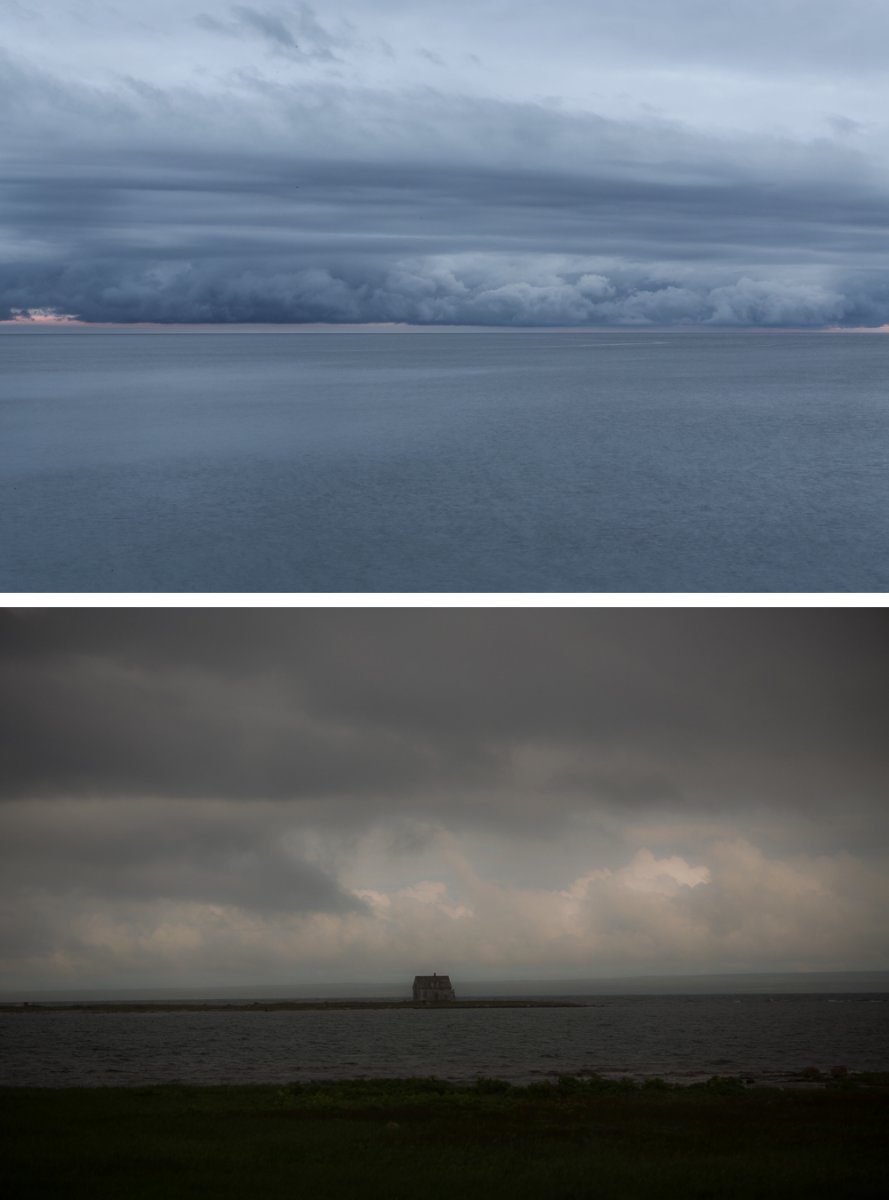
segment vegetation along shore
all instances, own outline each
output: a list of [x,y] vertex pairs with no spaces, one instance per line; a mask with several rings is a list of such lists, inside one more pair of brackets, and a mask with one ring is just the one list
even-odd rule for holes
[[671,1198],[708,1197],[807,1198],[854,1194],[857,1200],[884,1196],[889,1169],[889,1075],[850,1075],[810,1089],[750,1088],[738,1079],[718,1077],[697,1085],[567,1078],[520,1087],[493,1079],[462,1086],[437,1079],[363,1080],[252,1087],[163,1087],[0,1090],[0,1109],[7,1136],[4,1170],[6,1196],[25,1197],[149,1200],[197,1196],[278,1198],[311,1195],[316,1200],[407,1198],[422,1192],[425,1200],[503,1196],[516,1200],[595,1197]]

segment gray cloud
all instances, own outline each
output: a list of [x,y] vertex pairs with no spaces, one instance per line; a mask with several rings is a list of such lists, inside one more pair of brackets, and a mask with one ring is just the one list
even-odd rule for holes
[[45,888],[80,901],[111,899],[121,902],[174,901],[235,906],[263,913],[338,912],[361,911],[362,903],[342,889],[319,864],[306,860],[287,839],[287,822],[278,818],[257,823],[230,805],[185,806],[158,801],[122,812],[99,802],[73,805],[42,804],[15,807],[4,827],[6,888]]
[[[321,18],[309,5],[235,5],[213,13],[157,2],[144,15],[148,32],[111,22],[105,32],[120,61],[104,61],[101,37],[88,47],[95,60],[79,74],[30,48],[31,21],[17,20],[0,76],[5,122],[0,317],[47,307],[95,321],[395,321],[480,324],[878,325],[889,319],[884,276],[887,199],[885,132],[863,107],[840,113],[831,94],[816,127],[800,127],[789,99],[784,126],[736,99],[729,113],[709,105],[706,125],[677,103],[617,102],[612,87],[651,77],[650,59],[724,72],[722,95],[739,86],[815,89],[831,33],[835,71],[848,73],[859,27],[886,19],[864,0],[833,20],[827,8],[789,41],[776,35],[800,24],[794,5],[769,5],[769,38],[750,32],[768,17],[730,4],[702,15],[699,6],[557,4],[560,20],[542,23],[532,6],[509,6],[515,66],[497,59],[499,6],[455,7],[437,18],[434,68],[417,50],[413,6],[382,4],[373,29],[361,5],[340,4]],[[564,67],[565,97],[531,89],[521,67],[539,40],[541,79],[555,62]],[[487,87],[459,74],[471,27],[490,67]],[[569,89],[582,53],[601,65],[603,91],[580,96]],[[241,48],[260,42],[282,66],[268,69]],[[153,40],[168,51],[154,61],[140,48]],[[401,29],[403,38],[387,56],[380,45]]]
[[886,619],[881,610],[45,610],[6,613],[0,627],[3,803],[0,807],[0,959],[9,978],[26,986],[105,982],[146,984],[401,977],[433,944],[455,972],[496,976],[750,969],[885,967],[887,886]]
[[314,9],[309,4],[298,4],[294,6],[259,8],[255,6],[237,4],[230,7],[230,19],[223,19],[204,13],[199,13],[194,22],[202,29],[232,37],[241,37],[245,32],[257,35],[275,52],[294,59],[333,61],[336,57],[335,48],[343,43],[343,39],[328,32],[319,21]]
[[[841,16],[831,0],[807,0],[803,6],[795,0],[723,0],[718,5],[692,0],[632,0],[597,0],[589,5],[568,0],[558,0],[548,6],[545,23],[557,26],[561,18],[565,25],[566,41],[582,39],[584,49],[598,45],[600,52],[620,55],[635,63],[681,63],[734,68],[753,76],[780,71],[803,73],[820,71],[881,70],[880,52],[870,42],[875,33],[889,29],[885,6],[878,0],[849,0]],[[544,24],[542,17],[525,9],[518,20],[537,30]]]
[[242,259],[186,264],[166,261],[148,264],[95,261],[88,267],[20,268],[10,273],[0,318],[33,309],[51,308],[90,321],[201,323],[405,322],[422,325],[438,324],[522,326],[703,324],[717,326],[770,326],[877,325],[886,317],[887,289],[884,281],[866,276],[828,282],[793,275],[769,280],[743,275],[731,281],[694,274],[624,264],[617,268],[598,262],[574,264],[537,259],[505,262],[469,256],[463,258],[405,259],[386,269],[370,262],[332,267],[306,266],[298,261],[258,260],[245,267]]
[[91,614],[80,612],[10,615],[5,638],[5,794],[11,798],[75,795],[324,800],[330,819],[366,822],[380,812],[435,811],[443,796],[468,819],[496,820],[509,811],[509,795],[538,788],[551,814],[599,803],[652,802],[730,807],[744,798],[806,807],[837,803],[850,794],[881,807],[887,775],[882,736],[887,697],[879,659],[886,640],[885,622],[879,613],[685,612],[498,613],[148,612]]

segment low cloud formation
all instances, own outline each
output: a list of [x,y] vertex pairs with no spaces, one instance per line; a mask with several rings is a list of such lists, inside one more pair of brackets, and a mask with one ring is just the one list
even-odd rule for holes
[[509,54],[505,55],[502,5],[373,5],[344,0],[322,10],[305,3],[202,5],[151,0],[136,18],[104,6],[61,3],[53,25],[30,4],[2,5],[11,32],[0,60],[4,177],[0,189],[0,320],[31,309],[59,311],[92,322],[408,322],[420,324],[551,325],[879,326],[889,319],[885,241],[889,180],[879,78],[870,50],[888,30],[884,7],[858,0],[799,25],[797,5],[781,0],[758,14],[772,32],[764,39],[746,6],[731,2],[705,14],[697,4],[623,6],[562,0],[544,17],[530,4],[509,5]]
[[728,284],[693,272],[671,272],[669,268],[545,258],[528,260],[466,255],[459,258],[410,259],[383,268],[372,263],[335,270],[276,262],[258,262],[245,269],[241,263],[131,265],[105,263],[60,272],[24,271],[6,287],[7,312],[12,316],[36,296],[51,293],[63,310],[73,309],[89,322],[234,323],[390,323],[517,326],[600,326],[693,325],[762,327],[822,326],[845,319],[860,321],[883,313],[885,287],[881,282],[846,293],[838,282],[831,287],[811,279],[753,279],[745,275]]
[[885,616],[878,610],[641,610],[341,610],[36,610],[7,614],[0,628],[3,748],[3,959],[7,975],[24,986],[273,982],[403,977],[436,946],[436,956],[464,975],[522,978],[762,969],[863,969],[889,966],[884,917],[887,892]]
[[144,903],[157,900],[228,906],[263,913],[339,912],[362,910],[362,903],[332,880],[323,867],[303,854],[298,840],[289,834],[288,823],[275,813],[256,823],[247,812],[226,804],[199,806],[151,802],[133,809],[89,801],[64,805],[41,804],[15,809],[6,830],[7,882],[18,887],[34,886],[35,868],[51,871],[51,891],[83,900]]
[[[30,887],[16,919],[4,920],[3,957],[6,978],[36,986],[195,986],[355,980],[406,983],[430,954],[463,978],[568,978],[759,971],[886,969],[887,961],[883,915],[889,896],[886,857],[866,862],[849,854],[769,856],[743,835],[708,844],[689,857],[641,849],[613,867],[599,867],[555,887],[529,887],[470,867],[471,846],[448,834],[438,860],[439,872],[399,886],[356,886],[349,903],[294,904],[290,909],[247,902],[236,882],[218,883],[211,897],[170,891],[161,860],[145,869],[154,878],[155,894],[140,896],[107,880],[69,888],[63,880]],[[345,870],[359,876],[369,871],[361,846],[342,856]]]

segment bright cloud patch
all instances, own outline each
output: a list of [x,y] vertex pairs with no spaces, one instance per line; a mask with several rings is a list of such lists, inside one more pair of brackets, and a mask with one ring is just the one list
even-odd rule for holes
[[[216,901],[133,898],[116,900],[87,885],[56,893],[51,882],[28,892],[26,924],[33,925],[33,949],[21,962],[7,957],[6,970],[25,971],[34,986],[57,977],[86,985],[111,976],[136,983],[162,979],[198,985],[237,977],[257,983],[338,979],[398,980],[429,959],[466,978],[589,977],[627,974],[774,969],[822,970],[887,966],[881,916],[889,896],[886,870],[845,855],[776,859],[741,837],[709,845],[696,861],[641,849],[621,866],[595,869],[556,889],[530,888],[488,878],[472,865],[458,838],[446,837],[443,865],[452,882],[429,878],[395,888],[355,888],[352,905],[326,902],[327,911],[268,911],[242,899],[240,884],[219,879]],[[343,861],[349,875],[362,872],[361,853]],[[163,869],[159,863],[155,891],[164,892]]]

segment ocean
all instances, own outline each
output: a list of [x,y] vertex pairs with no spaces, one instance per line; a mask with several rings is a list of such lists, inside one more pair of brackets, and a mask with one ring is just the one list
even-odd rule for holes
[[18,330],[7,326],[0,337],[0,590],[12,592],[554,592],[885,591],[889,585],[889,337],[861,334],[611,331],[548,332],[278,333]]
[[0,1085],[42,1087],[183,1084],[259,1084],[361,1077],[435,1076],[458,1081],[492,1076],[520,1084],[567,1074],[600,1073],[609,1077],[662,1078],[686,1084],[718,1075],[741,1076],[764,1084],[797,1081],[808,1068],[889,1071],[889,994],[746,995],[596,996],[572,998],[583,1007],[425,1010],[411,1009],[111,1013],[67,1011],[0,1014]]

